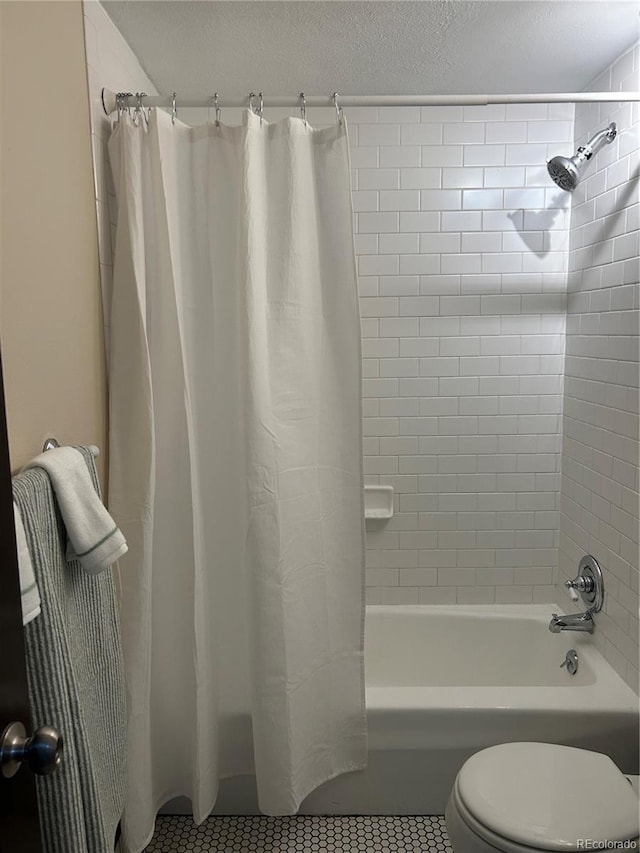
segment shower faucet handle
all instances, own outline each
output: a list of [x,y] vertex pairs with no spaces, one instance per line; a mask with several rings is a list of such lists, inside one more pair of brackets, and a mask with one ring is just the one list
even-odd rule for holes
[[592,578],[580,575],[572,580],[567,580],[564,584],[568,591],[570,599],[575,602],[579,601],[580,593],[588,594],[592,592],[594,587],[594,583]]
[[568,589],[570,597],[574,600],[578,600],[578,593],[587,592],[585,593],[593,592],[594,584],[593,578],[580,575],[572,580],[567,580],[564,585]]
[[596,613],[601,610],[604,600],[604,581],[601,568],[593,555],[584,555],[580,562],[577,575],[574,579],[565,581],[564,585],[573,601],[577,601],[579,596],[583,599],[589,611]]
[[579,595],[577,590],[575,587],[575,581],[566,581],[565,586],[568,590],[570,599],[575,602],[579,600]]

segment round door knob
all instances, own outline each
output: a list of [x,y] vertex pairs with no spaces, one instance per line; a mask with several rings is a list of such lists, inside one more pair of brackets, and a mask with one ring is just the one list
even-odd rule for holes
[[63,739],[60,733],[53,727],[46,725],[35,730],[25,747],[27,762],[31,770],[38,775],[48,775],[54,772],[61,762],[63,750]]
[[0,771],[5,778],[10,778],[16,774],[23,761],[26,761],[31,770],[38,775],[47,775],[55,771],[62,760],[63,746],[63,738],[57,730],[50,726],[43,726],[37,729],[31,737],[27,738],[24,726],[18,722],[14,722],[6,727],[0,739]]

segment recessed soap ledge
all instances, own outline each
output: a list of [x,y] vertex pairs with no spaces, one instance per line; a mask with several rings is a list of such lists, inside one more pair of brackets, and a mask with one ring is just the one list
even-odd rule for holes
[[364,485],[364,497],[365,519],[388,519],[393,516],[394,498],[394,490],[392,486],[386,485]]

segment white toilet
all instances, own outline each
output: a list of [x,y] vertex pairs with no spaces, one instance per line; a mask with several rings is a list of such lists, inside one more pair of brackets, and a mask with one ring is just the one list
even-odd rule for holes
[[480,751],[467,760],[457,776],[445,813],[447,830],[455,853],[539,853],[543,851],[568,851],[613,849],[638,850],[640,831],[640,800],[632,785],[608,756],[587,750],[543,743],[520,743],[500,744]]

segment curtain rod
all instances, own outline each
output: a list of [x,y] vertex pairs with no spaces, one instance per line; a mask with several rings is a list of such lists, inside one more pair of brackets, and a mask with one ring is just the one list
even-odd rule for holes
[[[621,102],[640,101],[640,91],[625,92],[598,92],[476,95],[472,94],[454,95],[337,95],[339,107],[373,106],[446,106],[504,104]],[[137,93],[118,93],[103,87],[102,100],[104,111],[108,115],[116,111],[119,94],[128,107],[133,107],[138,103]],[[262,102],[264,107],[300,107],[302,102],[301,96],[264,96]],[[176,94],[175,101],[177,108],[205,107],[214,108],[214,97],[187,98]],[[173,107],[173,96],[152,96],[142,94],[142,104],[146,107]],[[305,96],[306,107],[335,107],[334,95]],[[249,96],[243,99],[218,99],[218,107],[223,108],[248,107],[250,100]],[[254,99],[261,98],[255,94]]]

